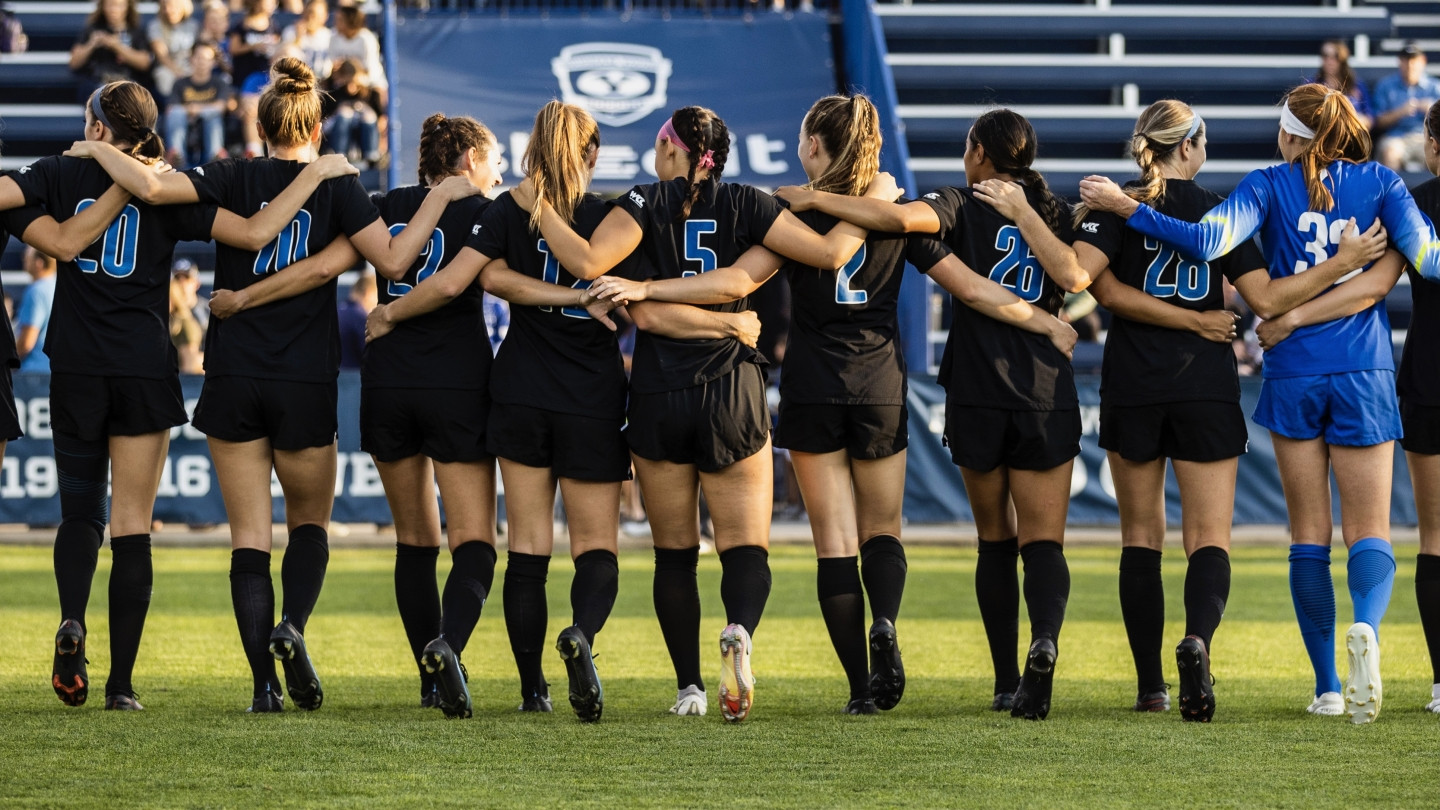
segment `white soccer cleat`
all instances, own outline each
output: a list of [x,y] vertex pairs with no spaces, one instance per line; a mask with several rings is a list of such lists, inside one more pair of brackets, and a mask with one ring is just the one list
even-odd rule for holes
[[1316,697],[1307,708],[1307,713],[1323,716],[1338,716],[1345,713],[1345,703],[1339,692],[1326,692]]
[[753,694],[754,680],[750,664],[751,638],[743,626],[731,623],[722,632],[720,639],[720,649],[722,657],[722,670],[719,690],[723,718],[731,722],[740,722],[746,718],[753,704]]
[[1435,713],[1440,714],[1440,683],[1432,684],[1432,701],[1425,706],[1426,710]]
[[1382,686],[1380,670],[1380,652],[1376,631],[1369,624],[1357,622],[1346,631],[1346,644],[1349,661],[1349,675],[1344,687],[1345,712],[1356,725],[1374,722],[1380,712],[1382,700]]
[[680,716],[704,716],[707,711],[707,695],[698,685],[691,685],[678,691],[676,703],[669,709],[670,713]]

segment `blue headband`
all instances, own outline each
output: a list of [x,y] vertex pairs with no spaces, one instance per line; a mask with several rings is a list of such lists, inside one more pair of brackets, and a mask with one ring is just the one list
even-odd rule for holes
[[1184,139],[1193,138],[1204,121],[1202,119],[1198,114],[1195,114],[1192,124]]
[[97,90],[92,96],[90,102],[90,107],[94,118],[107,128],[113,130],[113,126],[103,112],[100,99],[103,88]]

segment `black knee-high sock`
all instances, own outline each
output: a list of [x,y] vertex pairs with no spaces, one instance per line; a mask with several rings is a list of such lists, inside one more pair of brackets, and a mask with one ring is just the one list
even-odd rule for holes
[[57,431],[52,435],[58,476],[62,522],[57,532],[53,555],[62,619],[76,619],[83,625],[108,514],[107,492],[108,446],[104,441],[91,442]]
[[504,581],[503,604],[507,631],[519,674],[522,699],[548,692],[542,669],[542,656],[548,619],[548,610],[545,587],[550,557],[509,551]]
[[1032,541],[1020,549],[1025,574],[1023,586],[1024,595],[1030,618],[1032,640],[1045,637],[1057,642],[1063,621],[1070,589],[1070,577],[1062,546],[1057,541]]
[[861,570],[865,591],[869,599],[872,617],[876,619],[885,618],[893,623],[897,620],[905,585],[908,566],[904,550],[898,538],[888,535],[878,535],[867,540],[860,546]]
[[1185,583],[1186,634],[1198,636],[1209,651],[1214,633],[1221,621],[1229,595],[1231,580],[1231,569],[1228,551],[1219,547],[1208,546],[1198,549],[1190,556]]
[[821,610],[830,638],[846,674],[852,699],[869,697],[868,650],[864,626],[865,601],[856,557],[819,558],[817,572],[817,593]]
[[655,552],[655,571],[652,589],[653,602],[663,635],[676,675],[678,690],[692,685],[704,688],[700,672],[699,634],[701,610],[696,573],[700,548],[678,549],[664,549],[656,547]]
[[274,595],[270,571],[271,553],[262,551],[242,548],[233,550],[230,571],[231,594],[243,648],[253,676],[255,695],[260,695],[268,688],[276,694],[282,694],[275,670],[275,660],[268,649],[269,637],[274,625]]
[[1433,683],[1440,683],[1440,555],[1419,554],[1417,558],[1417,564],[1415,585],[1419,612],[1433,670]]
[[452,568],[444,587],[441,634],[458,655],[464,650],[477,623],[492,587],[497,555],[494,547],[485,541],[473,540],[459,544],[452,553]]
[[283,558],[281,575],[283,596],[282,607],[282,620],[290,622],[302,635],[305,631],[308,620],[320,594],[328,564],[328,531],[316,524],[305,524],[297,527],[289,533],[289,542]]
[[112,570],[109,583],[109,593],[111,669],[106,686],[106,695],[133,695],[131,679],[152,594],[153,576],[150,534],[112,537]]
[[761,618],[771,590],[772,580],[768,562],[768,551],[758,546],[737,546],[719,554],[722,569],[721,596],[727,615],[727,623],[742,625],[752,637]]
[[982,621],[985,629],[995,675],[994,694],[1012,693],[1016,690],[1020,677],[1016,656],[1018,640],[1018,618],[1020,591],[1017,569],[1019,552],[1017,538],[995,541],[978,540],[978,555],[975,576],[975,587]]
[[439,591],[436,582],[436,565],[440,548],[417,546],[397,542],[394,575],[394,586],[398,610],[414,660],[419,669],[422,682],[428,682],[430,678],[418,661],[426,645],[439,635],[441,615]]
[[593,644],[596,636],[603,627],[611,612],[618,594],[618,559],[614,553],[604,549],[596,549],[578,556],[574,562],[575,572],[570,595],[573,623],[581,629],[589,643]]
[[1161,660],[1161,650],[1164,640],[1164,593],[1162,575],[1162,552],[1141,546],[1122,547],[1119,569],[1119,597],[1123,620],[1136,669],[1138,693],[1143,694],[1160,691],[1164,688],[1164,675]]

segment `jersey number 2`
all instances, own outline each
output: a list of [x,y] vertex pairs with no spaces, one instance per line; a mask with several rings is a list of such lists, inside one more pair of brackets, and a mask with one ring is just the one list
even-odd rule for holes
[[862,243],[861,247],[857,251],[836,274],[835,300],[837,304],[848,305],[862,305],[868,302],[868,293],[862,289],[857,290],[851,288],[850,283],[864,264],[867,252],[866,245]]
[[[83,273],[93,274],[102,268],[107,275],[116,278],[125,278],[132,274],[136,268],[138,243],[138,230],[140,223],[140,213],[134,205],[126,205],[118,217],[112,222],[103,235],[99,260],[77,257],[74,262]],[[76,206],[76,215],[93,204],[96,200],[84,199]]]

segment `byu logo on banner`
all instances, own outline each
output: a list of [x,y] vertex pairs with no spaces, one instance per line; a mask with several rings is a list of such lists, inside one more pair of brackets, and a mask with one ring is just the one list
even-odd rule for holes
[[585,108],[599,123],[619,127],[640,120],[667,103],[666,91],[673,64],[657,48],[624,43],[588,42],[564,47],[551,63],[553,72],[559,82],[563,101]]

